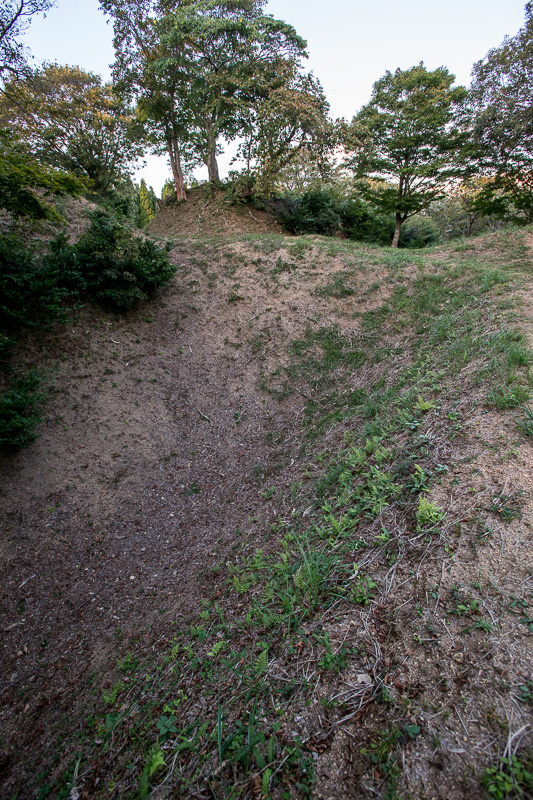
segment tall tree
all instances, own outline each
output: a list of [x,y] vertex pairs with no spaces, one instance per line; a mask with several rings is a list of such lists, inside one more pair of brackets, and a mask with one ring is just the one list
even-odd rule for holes
[[114,45],[116,58],[113,70],[114,84],[122,97],[137,99],[140,118],[145,126],[148,139],[155,153],[167,152],[176,188],[176,197],[179,202],[185,200],[185,173],[192,164],[183,104],[183,76],[180,71],[169,67],[166,62],[170,54],[162,46],[160,40],[162,21],[168,13],[176,8],[182,0],[100,0],[101,9],[112,18],[114,30]]
[[356,178],[365,180],[362,190],[367,199],[384,213],[394,213],[396,219],[392,246],[398,246],[401,225],[411,216],[421,211],[444,194],[446,189],[454,179],[464,174],[465,168],[458,156],[468,134],[453,124],[454,114],[461,108],[466,96],[466,89],[462,87],[451,88],[455,78],[444,66],[430,72],[421,64],[405,71],[388,72],[374,84],[371,101],[359,112],[348,127],[347,148],[353,151],[349,164],[354,170]]
[[100,77],[73,67],[49,64],[20,80],[14,79],[6,83],[0,102],[0,119],[4,126],[8,126],[30,145],[37,158],[43,162],[89,179],[94,190],[101,195],[109,191],[129,173],[144,151],[144,146],[139,140],[139,128],[130,108],[116,96],[110,83],[103,85]]
[[471,110],[474,134],[472,144],[473,155],[477,158],[483,174],[493,179],[485,188],[478,202],[486,211],[503,212],[508,208],[509,200],[523,215],[527,221],[533,221],[533,2],[526,4],[526,18],[524,27],[513,38],[506,38],[500,46],[490,50],[485,59],[474,65],[470,93]]
[[230,142],[242,133],[246,125],[248,109],[273,88],[280,87],[278,66],[284,62],[299,62],[305,54],[306,43],[290,25],[263,14],[264,0],[196,0],[182,4],[169,18],[170,25],[161,38],[171,56],[167,61],[184,76],[185,106],[188,113],[191,139],[207,168],[210,181],[219,181],[217,153],[220,138]]
[[328,117],[329,107],[320,84],[313,75],[302,75],[292,62],[285,62],[282,66],[281,73],[284,77],[276,87],[272,88],[254,104],[249,107],[249,116],[244,138],[239,149],[239,157],[245,161],[247,174],[254,180],[256,190],[265,195],[273,189],[282,187],[284,171],[296,160],[305,155],[305,170],[311,168],[315,174],[324,175],[329,167],[327,157],[336,142],[335,128]]
[[0,79],[4,79],[6,75],[12,77],[21,75],[27,71],[26,49],[19,39],[29,25],[33,16],[39,13],[45,13],[55,4],[54,0],[2,0],[0,7]]
[[232,141],[246,131],[250,118],[250,109],[282,85],[282,63],[298,64],[305,55],[305,42],[289,25],[263,13],[264,0],[142,0],[101,0],[102,6],[114,19],[116,53],[115,80],[125,93],[136,97],[156,140],[165,141],[171,163],[178,199],[182,197],[180,169],[182,153],[187,159],[194,155],[206,164],[210,181],[219,181],[217,157],[221,141]]

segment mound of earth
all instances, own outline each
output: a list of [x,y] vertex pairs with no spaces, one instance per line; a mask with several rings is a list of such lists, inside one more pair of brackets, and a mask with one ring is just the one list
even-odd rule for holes
[[268,233],[286,233],[282,226],[272,213],[247,206],[233,204],[224,191],[203,186],[190,191],[186,202],[162,207],[148,228],[148,233],[158,236],[183,236],[196,237],[212,235],[231,235],[245,233],[263,234]]

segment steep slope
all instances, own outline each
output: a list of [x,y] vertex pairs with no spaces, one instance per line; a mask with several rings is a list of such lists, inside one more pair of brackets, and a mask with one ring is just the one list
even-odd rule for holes
[[30,449],[2,460],[2,565],[3,797],[81,796],[92,797],[295,796],[461,798],[482,796],[485,770],[516,749],[525,764],[531,724],[531,524],[531,429],[522,409],[528,395],[529,348],[517,325],[529,325],[527,295],[532,263],[527,241],[516,232],[422,253],[382,250],[319,237],[243,236],[173,241],[178,277],[154,302],[121,319],[83,308],[71,326],[23,343],[26,361],[45,361],[51,390],[40,438]]
[[161,206],[157,214],[148,227],[148,232],[153,235],[166,237],[179,236],[199,237],[208,236],[224,236],[248,233],[252,234],[283,233],[283,228],[273,214],[267,211],[233,203],[223,190],[205,186],[190,190],[186,203]]

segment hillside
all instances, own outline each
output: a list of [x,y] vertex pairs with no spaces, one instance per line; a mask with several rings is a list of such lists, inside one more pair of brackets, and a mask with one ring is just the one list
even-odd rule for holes
[[283,227],[271,212],[251,207],[246,204],[241,205],[233,203],[223,190],[205,186],[201,186],[188,191],[187,203],[163,205],[148,227],[148,232],[156,236],[186,236],[194,238],[215,235],[220,235],[284,233]]
[[151,225],[151,233],[171,237],[177,276],[154,300],[122,318],[86,307],[78,309],[72,324],[21,342],[21,359],[47,370],[50,395],[37,442],[19,454],[2,456],[0,472],[3,538],[1,544],[1,798],[260,798],[482,798],[508,774],[531,796],[533,781],[525,772],[530,757],[533,687],[531,633],[533,495],[531,485],[533,420],[526,415],[533,330],[530,285],[533,268],[530,233],[506,232],[424,251],[396,251],[319,237],[284,237],[269,227],[243,235],[222,217],[201,236],[195,222],[203,208],[199,194],[177,229],[173,209],[165,209]]

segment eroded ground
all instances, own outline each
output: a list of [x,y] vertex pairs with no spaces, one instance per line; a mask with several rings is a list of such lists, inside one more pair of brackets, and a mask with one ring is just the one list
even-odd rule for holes
[[527,766],[533,696],[531,595],[532,443],[523,409],[528,394],[531,258],[528,239],[514,232],[436,251],[394,253],[335,240],[267,235],[175,241],[172,257],[180,268],[175,279],[154,301],[123,319],[84,308],[68,327],[24,342],[24,357],[49,369],[50,394],[39,439],[28,450],[2,460],[1,636],[3,797],[255,797],[259,796],[478,798],[501,777],[486,773],[506,755]]

